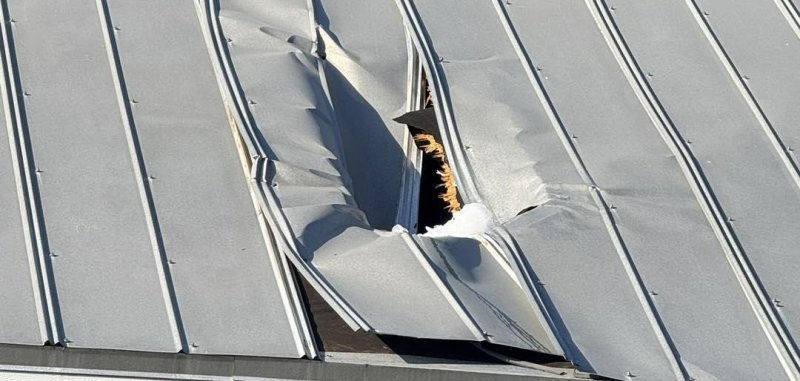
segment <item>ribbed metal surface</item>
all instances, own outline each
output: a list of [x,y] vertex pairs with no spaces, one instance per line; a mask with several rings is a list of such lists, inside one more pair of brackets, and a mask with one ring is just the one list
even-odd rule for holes
[[[221,24],[242,91],[248,101],[243,114],[251,116],[251,123],[263,140],[266,156],[265,173],[257,177],[279,207],[266,211],[289,226],[276,228],[294,247],[282,247],[311,278],[312,283],[357,325],[379,333],[441,339],[484,340],[490,336],[529,349],[558,353],[557,346],[548,339],[547,330],[529,303],[520,306],[526,322],[515,322],[500,314],[470,309],[442,278],[456,275],[453,270],[431,264],[415,240],[406,234],[374,231],[352,196],[353,183],[347,160],[335,160],[360,147],[342,143],[343,130],[353,126],[338,121],[328,100],[327,83],[337,86],[364,86],[359,75],[352,77],[353,83],[327,82],[326,66],[318,59],[319,49],[311,43],[316,13],[301,0],[287,4],[270,4],[271,9],[282,9],[286,12],[261,13],[259,8],[246,1],[221,3]],[[522,289],[510,282],[512,286],[496,296],[509,305],[524,298]],[[370,112],[371,106],[354,104],[345,97],[344,102],[355,114],[347,116],[367,125],[372,118],[357,117],[359,112]],[[395,66],[406,68],[407,57],[395,54],[382,59],[394,61]],[[497,265],[490,262],[474,270],[489,278]],[[390,90],[379,87],[397,100],[406,100],[405,88]],[[379,176],[360,180],[377,183],[400,173],[382,172]],[[372,155],[377,167],[394,160],[391,155]],[[400,14],[378,14],[373,17],[387,17],[388,22],[400,23]],[[386,135],[403,126],[375,126]],[[405,33],[397,27],[391,40],[399,40]],[[515,340],[514,335],[523,335],[534,340]],[[451,250],[445,255],[455,258],[459,250]],[[374,69],[369,75],[381,76],[381,69]],[[361,53],[356,44],[352,56]],[[302,22],[304,11],[310,23]],[[368,144],[369,140],[360,139],[360,145]],[[394,202],[389,198],[383,201],[390,205]],[[476,323],[484,317],[486,324]],[[334,52],[345,47],[332,47]]]
[[[47,341],[71,347],[283,357],[316,356],[288,260],[351,327],[386,334],[439,339],[481,341],[564,356],[582,370],[622,379],[800,379],[798,298],[800,183],[796,150],[800,144],[800,76],[800,17],[793,0],[730,3],[716,0],[658,2],[587,0],[377,0],[369,3],[332,0],[131,1],[125,0],[58,2],[9,0],[3,3],[3,119],[0,146],[0,343],[39,345]],[[489,232],[468,237],[429,237],[388,230],[396,223],[413,224],[417,154],[404,127],[391,119],[420,106],[421,67],[425,69],[444,144],[463,200],[489,206],[496,222]]]
[[[85,1],[73,3],[9,2],[6,47],[9,56],[4,62],[5,82],[17,81],[18,90],[5,86],[6,123],[12,124],[3,137],[3,225],[3,277],[16,297],[3,296],[2,340],[13,343],[57,342],[67,346],[165,352],[187,352],[288,357],[314,356],[306,350],[302,311],[298,310],[294,286],[259,220],[215,72],[201,9],[190,0],[167,4],[120,1]],[[19,145],[9,144],[9,139],[20,139]],[[32,186],[23,186],[27,175]]]
[[53,269],[54,301],[60,307],[57,325],[61,325],[59,341],[69,340],[74,346],[123,348],[177,352],[177,344],[172,335],[161,277],[157,271],[154,237],[148,232],[149,221],[142,207],[143,201],[138,183],[143,180],[136,175],[131,143],[117,105],[117,94],[96,4],[86,1],[75,4],[9,1],[9,17],[14,18],[13,32],[17,74],[24,94],[25,127],[31,148],[30,154],[41,207],[43,253],[48,256]]

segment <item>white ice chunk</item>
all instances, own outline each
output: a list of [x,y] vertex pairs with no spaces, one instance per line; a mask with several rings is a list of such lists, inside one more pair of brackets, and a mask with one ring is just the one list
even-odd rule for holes
[[443,225],[437,225],[433,227],[426,227],[427,232],[422,236],[431,237],[443,237],[447,236],[460,237],[468,237],[484,233],[493,225],[493,219],[491,211],[485,205],[478,203],[471,203],[463,206],[461,210],[454,213],[452,218]]

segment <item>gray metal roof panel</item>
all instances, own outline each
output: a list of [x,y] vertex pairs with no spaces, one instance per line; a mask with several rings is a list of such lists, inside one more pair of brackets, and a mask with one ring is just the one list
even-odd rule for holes
[[442,280],[453,292],[481,329],[491,333],[487,340],[491,342],[546,353],[559,353],[561,349],[548,339],[549,333],[537,316],[530,313],[530,306],[533,301],[528,299],[524,293],[517,291],[521,286],[516,280],[508,265],[504,266],[504,259],[498,259],[499,253],[492,253],[491,246],[475,239],[452,237],[433,239],[426,237],[418,237],[417,239]]
[[[11,139],[14,135],[10,112],[6,109],[4,118],[0,123],[0,208],[0,275],[4,286],[0,288],[0,327],[0,342],[22,344],[42,344],[47,340],[43,313],[39,305],[42,301],[39,292],[38,272],[34,250],[31,246],[27,208],[24,202],[23,183],[19,175],[19,158],[13,157],[18,154],[16,145]],[[4,98],[6,94],[5,84],[9,79],[4,76],[3,83]]]
[[[491,2],[485,1],[456,2],[440,1],[418,1],[415,6],[424,25],[424,30],[433,43],[438,67],[443,73],[447,95],[454,117],[453,122],[482,201],[487,204],[501,222],[509,219],[524,209],[542,203],[543,178],[552,178],[549,174],[560,173],[571,166],[557,138],[546,128],[544,133],[526,127],[538,121],[547,126],[547,119],[537,102],[520,62]],[[542,150],[529,150],[526,143],[533,140],[545,143]],[[573,168],[561,176],[576,175],[566,182],[576,183],[580,180]],[[461,193],[465,192],[467,187],[461,186]],[[459,17],[451,17],[456,11]],[[513,164],[509,164],[509,158],[513,158]]]
[[286,277],[266,235],[261,229],[214,73],[195,6],[191,0],[174,1],[169,3],[113,0],[108,2],[112,23],[117,30],[115,35],[128,96],[137,101],[131,112],[139,138],[163,241],[165,256],[169,258],[171,278],[189,351],[199,353],[299,357],[305,354],[287,290]]
[[[796,231],[796,217],[800,211],[800,189],[792,178],[792,171],[782,163],[782,154],[771,143],[763,125],[763,117],[753,112],[750,95],[741,91],[742,78],[733,78],[725,66],[730,64],[714,50],[716,43],[704,34],[701,11],[688,5],[660,4],[647,7],[632,3],[624,5],[624,10],[614,16],[641,66],[652,72],[651,85],[670,118],[691,148],[726,218],[726,223],[736,241],[736,247],[747,260],[746,266],[752,266],[756,292],[762,292],[762,306],[779,333],[786,328],[791,332],[797,328],[796,297],[797,282],[790,282],[798,265],[797,248],[800,243]],[[669,16],[669,24],[661,18],[649,17],[654,12]],[[796,358],[796,344],[784,343]],[[769,300],[774,298],[783,302],[779,310]],[[653,49],[654,40],[660,43],[659,49]]]
[[400,15],[393,1],[375,1],[337,0],[317,2],[314,10],[325,55],[326,79],[333,107],[337,118],[353,188],[355,200],[373,227],[389,230],[394,225],[402,189],[402,174],[406,159],[402,147],[406,137],[406,129],[390,119],[407,111],[406,73],[409,69],[405,33]]
[[559,195],[565,200],[552,200],[523,215],[508,222],[507,226],[524,252],[532,271],[535,275],[543,298],[567,357],[581,370],[623,379],[628,372],[644,379],[674,379],[673,370],[647,319],[627,276],[620,265],[620,260],[609,239],[607,230],[597,216],[598,211],[585,193],[565,191]]
[[18,71],[24,91],[31,95],[25,98],[26,126],[32,148],[46,229],[47,252],[57,255],[51,258],[63,327],[72,346],[122,348],[173,352],[178,348],[167,317],[166,299],[156,267],[156,252],[143,210],[143,200],[138,188],[128,139],[120,115],[98,11],[92,3],[58,4],[11,1],[8,7],[13,18]]
[[[655,307],[683,363],[693,364],[691,373],[704,372],[726,379],[734,375],[755,377],[780,378],[780,365],[728,263],[719,241],[712,239],[715,234],[672,153],[659,134],[611,53],[586,3],[536,1],[534,7],[507,7],[528,52],[547,78],[543,83],[566,129],[577,137],[575,145],[593,178],[604,192],[605,199],[615,207],[613,215],[627,249],[652,296]],[[767,377],[759,367],[764,364],[778,372]],[[710,309],[706,307],[719,299],[727,301]]]
[[[569,139],[548,107],[546,96],[525,70],[529,63],[515,51],[513,35],[502,23],[505,16],[489,3],[475,2],[416,2],[416,7],[439,59],[437,64],[446,84],[437,95],[451,102],[455,118],[455,128],[467,151],[467,159],[477,179],[479,195],[491,205],[501,204],[507,215],[498,215],[498,219],[511,218],[507,225],[533,271],[540,279],[553,277],[553,285],[541,291],[551,308],[549,312],[565,354],[581,369],[621,378],[628,372],[646,377],[667,377],[677,365],[666,356],[672,350],[655,335],[661,329],[644,311],[651,306],[642,303],[642,289],[635,292],[631,285],[638,280],[629,278],[620,262],[620,255],[601,216],[602,212],[590,195],[589,185],[576,168],[579,162],[564,141]],[[528,202],[540,207],[517,217],[513,217]],[[581,268],[579,283],[569,269]],[[449,17],[453,12],[470,15],[467,19]],[[469,25],[481,25],[480,32],[468,32]],[[520,170],[504,168],[512,160]],[[593,253],[591,266],[587,268],[587,253]],[[585,315],[597,319],[596,324],[586,320]],[[629,331],[631,335],[620,335],[620,329]],[[624,350],[633,346],[637,348],[636,352]],[[576,306],[590,314],[575,311]],[[464,39],[464,33],[476,34]],[[615,295],[615,301],[608,300],[609,295]],[[542,217],[547,222],[535,223]],[[602,289],[602,296],[594,294]],[[597,285],[601,278],[603,287]]]
[[[790,0],[784,0],[772,2],[741,2],[733,3],[703,0],[696,3],[709,14],[707,20],[715,35],[734,64],[740,75],[747,77],[745,83],[782,142],[785,148],[800,147],[800,98],[800,79],[797,74],[795,63],[800,62],[800,19],[794,19],[790,14],[797,11]],[[797,155],[790,155],[797,167]]]

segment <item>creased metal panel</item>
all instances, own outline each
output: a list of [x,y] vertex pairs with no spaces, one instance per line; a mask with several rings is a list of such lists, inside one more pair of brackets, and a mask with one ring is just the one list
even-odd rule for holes
[[326,78],[332,102],[341,131],[347,164],[353,183],[353,194],[360,209],[366,214],[371,226],[388,230],[394,225],[401,194],[402,173],[406,159],[402,148],[406,137],[406,128],[391,119],[406,113],[408,57],[403,23],[394,0],[375,0],[366,2],[357,0],[316,0],[315,8],[316,20],[320,26],[319,33],[324,46]]
[[[44,330],[44,317],[37,304],[41,303],[38,290],[39,286],[35,260],[24,230],[28,223],[25,208],[21,206],[21,199],[26,196],[21,194],[23,190],[16,179],[20,170],[16,156],[16,147],[12,146],[13,134],[6,115],[0,122],[0,281],[2,285],[0,289],[0,342],[5,343],[39,345],[47,340]],[[3,83],[7,82],[9,77],[3,77]],[[8,105],[4,104],[3,110],[7,110]],[[6,91],[5,85],[2,91]]]
[[[311,24],[303,24],[303,13],[308,16],[307,2],[298,0],[289,4],[269,3],[274,12],[262,13],[258,11],[265,4],[242,1],[223,2],[220,17],[225,36],[232,40],[230,50],[239,80],[247,97],[251,100],[250,109],[258,128],[274,157],[271,182],[305,258],[341,293],[346,301],[364,314],[364,318],[378,331],[412,336],[453,338],[474,337],[452,309],[399,236],[386,237],[369,230],[362,212],[355,207],[349,192],[349,178],[343,163],[335,159],[342,154],[336,121],[323,89],[315,58],[309,54],[312,36],[307,35]],[[294,36],[289,42],[283,36]]]
[[556,169],[547,158],[552,157],[554,151],[563,151],[562,146],[552,134],[536,138],[548,139],[551,144],[543,144],[540,150],[529,150],[518,141],[530,138],[531,131],[524,128],[531,117],[546,120],[538,104],[524,102],[532,92],[526,76],[490,1],[414,1],[415,5],[424,23],[424,27],[432,40],[439,63],[446,74],[445,85],[449,91],[457,130],[481,197],[500,221],[506,221],[524,209],[542,203],[544,180]]
[[[279,218],[288,220],[289,227],[275,230],[293,242],[286,245],[297,251],[295,259],[321,287],[329,287],[335,295],[348,317],[360,326],[380,333],[442,339],[483,340],[494,332],[482,332],[469,310],[447,286],[412,238],[406,234],[373,230],[350,195],[350,175],[345,164],[339,161],[347,147],[340,144],[339,127],[325,93],[324,74],[313,54],[311,39],[301,17],[306,3],[299,0],[290,4],[269,4],[282,11],[263,14],[250,2],[224,2],[220,16],[242,90],[250,101],[248,110],[261,134],[269,156],[263,185],[268,188],[267,199],[276,196],[280,205]],[[510,297],[501,302],[508,305],[525,297],[517,286],[506,291]],[[537,316],[529,304],[523,304],[527,320]],[[535,337],[549,349],[555,346],[546,338]],[[536,335],[545,329],[540,325],[525,334]],[[267,213],[275,215],[271,205]]]
[[524,252],[539,282],[541,294],[568,358],[581,370],[621,379],[629,372],[645,380],[675,379],[670,364],[656,338],[621,266],[595,208],[588,196],[564,190],[560,197],[508,222],[507,226]]
[[516,283],[508,265],[504,268],[501,264],[504,259],[490,252],[489,247],[477,239],[450,237],[436,238],[418,237],[417,240],[434,266],[442,280],[453,292],[482,329],[492,334],[487,338],[490,342],[547,353],[558,353],[559,349],[554,348],[554,344],[542,338],[548,338],[549,333],[540,320],[530,313],[530,300],[526,300],[525,295],[519,291],[520,284]]
[[154,1],[109,0],[109,9],[120,54],[120,59],[129,97],[136,100],[132,113],[141,144],[160,227],[187,342],[191,353],[229,354],[289,357],[303,356],[298,329],[294,322],[280,266],[273,252],[268,250],[247,185],[200,25],[197,11],[191,0],[163,2]]
[[720,379],[779,379],[785,375],[725,258],[724,253],[677,162],[640,103],[602,36],[585,1],[535,1],[527,7],[510,5],[507,9],[528,52],[547,78],[543,83],[566,129],[577,137],[575,145],[607,201],[615,206],[614,216],[629,251],[683,363],[690,368],[687,375],[700,379],[713,375]]
[[461,138],[482,197],[492,206],[499,204],[512,217],[528,202],[541,206],[511,220],[506,226],[529,261],[530,268],[545,284],[540,290],[559,339],[568,357],[581,369],[621,378],[629,371],[644,378],[674,377],[671,349],[660,340],[661,329],[651,319],[637,279],[631,278],[625,269],[630,260],[611,243],[616,238],[613,223],[604,224],[605,207],[596,200],[589,180],[579,173],[580,157],[574,154],[568,138],[547,111],[546,98],[535,91],[537,84],[526,74],[525,65],[530,64],[515,52],[512,37],[504,28],[501,15],[490,1],[416,1],[415,5],[439,59],[438,68],[444,73],[445,89],[455,115],[457,131]]
[[[800,324],[798,284],[793,281],[800,266],[800,259],[797,255],[800,241],[797,231],[800,208],[800,189],[792,178],[792,171],[781,162],[783,153],[776,149],[763,125],[765,121],[753,108],[754,101],[742,87],[746,80],[730,75],[730,62],[718,51],[719,45],[704,32],[703,16],[702,11],[688,4],[619,2],[614,16],[634,55],[644,70],[650,72],[650,84],[699,164],[713,191],[741,250],[755,271],[754,276],[765,288],[764,309],[782,334],[784,323],[790,332],[796,332]],[[790,352],[797,354],[796,344],[787,343]]]
[[166,298],[156,266],[156,257],[137,184],[129,143],[119,110],[98,11],[94,2],[9,1],[10,17],[14,18],[15,43],[22,86],[29,95],[26,99],[27,126],[32,144],[46,228],[46,238],[52,258],[65,341],[72,346],[173,352],[178,348],[168,316]]
[[[356,309],[363,312],[363,316],[376,332],[380,333],[429,338],[479,340],[482,336],[467,326],[453,306],[449,304],[436,284],[420,262],[422,258],[415,257],[400,234],[378,236],[375,232],[357,228],[350,228],[315,252],[313,264],[340,292],[347,302],[352,304]],[[357,243],[357,247],[340,247],[344,243]]]

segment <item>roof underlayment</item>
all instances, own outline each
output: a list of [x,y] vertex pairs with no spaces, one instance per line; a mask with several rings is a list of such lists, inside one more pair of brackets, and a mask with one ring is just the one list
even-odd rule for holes
[[[295,276],[302,276],[351,328],[392,336],[485,343],[564,357],[580,371],[619,379],[738,380],[800,380],[800,281],[800,172],[795,147],[800,146],[800,17],[796,0],[741,2],[706,0],[651,2],[624,0],[141,0],[9,1],[2,1],[2,132],[0,138],[0,343],[9,354],[22,346],[61,345],[79,361],[81,350],[181,353],[217,361],[213,355],[324,359],[315,346],[314,331]],[[461,202],[485,204],[494,219],[488,231],[468,237],[417,235],[421,155],[406,128],[391,119],[423,107],[427,82],[449,165],[454,172]],[[68,360],[35,364],[57,368]]]

